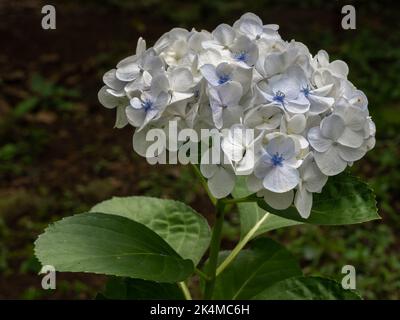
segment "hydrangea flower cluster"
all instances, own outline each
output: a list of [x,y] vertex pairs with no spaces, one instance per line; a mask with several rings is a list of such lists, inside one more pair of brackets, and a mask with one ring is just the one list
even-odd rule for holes
[[[116,67],[104,74],[104,85],[97,96],[104,107],[117,109],[116,127],[120,128],[128,124],[136,128],[133,139],[134,150],[144,156],[148,143],[144,137],[150,128],[165,128],[171,120],[177,121],[179,129],[216,129],[222,136],[220,148],[229,159],[228,163],[200,164],[201,172],[208,181],[209,189],[216,198],[226,197],[232,192],[237,175],[246,175],[249,190],[261,197],[274,209],[285,209],[294,204],[301,216],[307,218],[311,213],[313,193],[321,191],[329,176],[337,175],[365,155],[375,144],[375,126],[369,115],[367,97],[347,79],[349,69],[345,62],[338,60],[330,61],[328,54],[322,50],[313,57],[304,44],[294,41],[283,41],[278,32],[278,26],[273,24],[264,25],[259,17],[251,13],[246,13],[231,26],[226,24],[218,25],[213,32],[175,28],[163,35],[152,48],[147,48],[144,40],[140,38],[137,44],[136,53],[119,62]],[[236,134],[252,128],[256,135]]]

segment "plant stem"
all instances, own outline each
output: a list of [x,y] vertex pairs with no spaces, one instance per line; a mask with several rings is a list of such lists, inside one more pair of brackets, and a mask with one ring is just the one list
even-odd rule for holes
[[185,282],[183,281],[181,282],[178,283],[178,284],[183,293],[184,296],[186,300],[192,300],[192,298],[189,290]]
[[204,273],[204,272],[197,268],[195,268],[195,273],[199,275],[199,276],[205,280],[209,280],[209,279],[208,275]]
[[243,248],[253,236],[259,228],[264,221],[266,220],[270,213],[268,211],[254,226],[245,236],[235,247],[228,256],[218,267],[216,271],[216,276],[217,276],[232,262]]
[[255,202],[254,194],[251,194],[251,195],[241,198],[237,198],[227,199],[227,198],[220,200],[225,204],[233,204],[247,202]]
[[216,206],[217,211],[216,216],[216,221],[212,233],[212,237],[210,246],[210,250],[209,261],[206,267],[209,279],[206,281],[204,295],[204,299],[211,299],[213,292],[215,284],[217,264],[218,260],[218,254],[219,254],[222,230],[224,219],[224,210],[225,206],[222,201],[217,201]]
[[192,164],[192,167],[196,175],[199,179],[202,185],[206,191],[209,198],[214,206],[217,204],[217,199],[213,196],[208,187],[206,179],[205,179],[200,171],[200,170],[196,165]]

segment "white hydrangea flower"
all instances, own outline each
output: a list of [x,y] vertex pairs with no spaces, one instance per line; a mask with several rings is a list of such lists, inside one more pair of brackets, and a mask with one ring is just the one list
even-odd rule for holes
[[242,124],[236,124],[231,127],[222,141],[221,147],[224,153],[227,157],[234,170],[237,175],[247,175],[253,172],[258,152],[260,152],[261,146],[260,142],[263,135],[262,131],[256,138],[254,135],[254,131],[247,128]]
[[[311,128],[308,134],[308,138],[311,145],[315,150],[314,155],[317,165],[324,174],[330,176],[335,175],[343,171],[349,163],[358,160],[365,155],[365,150],[362,148],[354,148],[344,145],[340,142],[343,135],[346,131],[346,124],[342,117],[336,114],[332,114],[321,121],[320,127]],[[352,140],[345,140],[353,144]]]
[[[212,31],[175,28],[165,34],[151,47],[147,48],[146,43],[141,37],[138,41],[135,53],[119,62],[116,67],[105,73],[103,79],[104,85],[98,93],[99,101],[104,107],[117,110],[116,127],[121,128],[129,123],[136,129],[133,136],[133,149],[154,164],[157,157],[169,154],[175,160],[180,151],[184,152],[191,146],[205,143],[208,138],[191,141],[168,135],[173,120],[178,132],[192,128],[197,135],[204,129],[212,130],[214,136],[222,139],[205,150],[199,150],[200,170],[207,181],[210,192],[218,199],[229,196],[234,188],[237,175],[245,175],[249,191],[264,199],[267,204],[277,210],[283,210],[294,204],[302,217],[307,218],[312,212],[313,193],[321,191],[329,176],[337,175],[358,160],[374,147],[376,128],[369,114],[367,97],[348,80],[349,69],[346,63],[340,60],[331,61],[327,52],[321,49],[314,57],[303,43],[283,40],[278,33],[279,25],[265,24],[256,14],[246,13],[232,25],[221,24]],[[153,155],[146,153],[153,141],[147,141],[146,136],[153,129],[158,129],[166,134],[165,145],[160,146]],[[212,148],[224,155],[216,162],[206,162]]]
[[263,180],[263,185],[265,189],[278,193],[286,192],[296,187],[299,181],[299,174],[297,168],[299,166],[299,162],[296,158],[296,153],[295,144],[292,138],[281,135],[273,138],[267,145],[265,151],[256,164],[254,171],[256,177]]
[[210,105],[211,107],[212,115],[215,126],[217,129],[221,129],[223,126],[228,127],[232,125],[236,122],[237,123],[239,119],[242,115],[242,108],[238,105],[242,95],[242,88],[240,84],[232,81],[224,84],[217,87],[213,87],[209,88]]
[[200,170],[204,177],[208,179],[207,184],[210,191],[215,198],[220,199],[225,197],[229,195],[232,191],[235,185],[235,174],[231,165],[229,164],[215,164],[208,161],[203,161],[205,159],[209,159],[211,151],[207,150],[203,156],[200,166]]
[[299,167],[300,179],[297,189],[295,198],[294,203],[301,216],[304,218],[308,218],[311,212],[312,204],[312,194],[315,192],[321,192],[323,187],[327,181],[328,177],[322,173],[316,164],[313,158],[312,153],[309,153],[303,161],[301,166]]
[[310,102],[302,91],[301,81],[302,73],[301,69],[297,67],[293,67],[284,74],[273,76],[263,88],[258,91],[265,100],[266,103],[280,107],[291,113],[304,113],[308,111],[310,107]]
[[152,120],[159,118],[162,112],[168,103],[169,97],[166,92],[162,92],[157,95],[151,93],[143,92],[140,98],[135,97],[130,100],[130,106],[127,107],[126,113],[128,120],[134,127],[138,127],[139,132],[145,126]]

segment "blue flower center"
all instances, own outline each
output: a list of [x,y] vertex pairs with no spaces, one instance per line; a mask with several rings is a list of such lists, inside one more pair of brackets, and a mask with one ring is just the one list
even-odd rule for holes
[[284,104],[285,94],[283,92],[279,91],[278,91],[273,98],[273,100],[282,104]]
[[152,101],[148,99],[147,99],[142,102],[142,106],[145,112],[149,111],[152,107],[153,105],[153,101]]
[[303,96],[308,97],[309,93],[310,93],[310,91],[308,87],[304,88],[300,91],[305,95]]
[[220,75],[219,78],[218,82],[219,84],[223,84],[229,81],[230,80],[230,76],[228,75]]
[[235,60],[245,62],[247,61],[247,53],[243,51],[240,52],[235,54]]
[[277,153],[275,153],[272,157],[271,159],[273,166],[283,166],[283,160],[284,160],[283,156]]

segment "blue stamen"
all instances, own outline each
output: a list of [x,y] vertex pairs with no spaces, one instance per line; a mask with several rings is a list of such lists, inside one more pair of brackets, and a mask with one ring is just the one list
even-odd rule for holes
[[153,101],[152,101],[148,99],[144,100],[142,103],[142,107],[143,107],[145,112],[149,111],[152,107],[153,105]]
[[220,76],[219,77],[218,83],[220,84],[223,84],[230,80],[231,80],[229,75],[222,75]]
[[304,97],[308,97],[308,96],[310,92],[309,88],[307,87],[301,90],[301,92],[306,96]]
[[247,61],[247,53],[243,51],[241,52],[240,52],[236,54],[235,54],[234,58],[235,56],[235,60],[245,62]]
[[282,168],[283,164],[283,160],[284,160],[283,156],[278,154],[279,153],[277,153],[273,155],[271,159],[273,166],[281,166]]
[[285,94],[282,92],[280,91],[279,90],[273,98],[273,100],[282,104],[284,104]]

